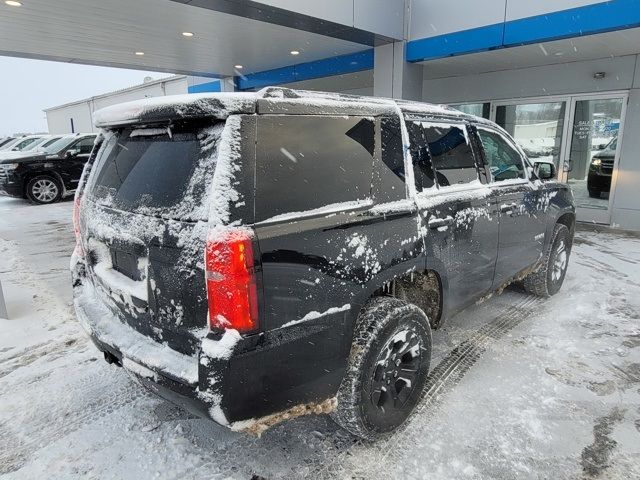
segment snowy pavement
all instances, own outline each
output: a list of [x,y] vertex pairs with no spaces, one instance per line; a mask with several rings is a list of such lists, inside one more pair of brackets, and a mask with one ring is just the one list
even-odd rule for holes
[[7,298],[10,320],[0,320],[0,477],[10,479],[72,479],[76,478],[249,479],[255,474],[266,478],[486,478],[621,479],[640,478],[640,238],[593,232],[579,232],[563,290],[551,300],[541,300],[512,289],[462,313],[434,334],[434,356],[428,394],[404,429],[386,441],[367,445],[338,429],[326,416],[300,418],[267,431],[260,439],[229,431],[209,421],[198,419],[147,393],[122,370],[106,364],[74,320],[67,266],[74,242],[70,216],[73,202],[40,207],[0,196],[0,278]]

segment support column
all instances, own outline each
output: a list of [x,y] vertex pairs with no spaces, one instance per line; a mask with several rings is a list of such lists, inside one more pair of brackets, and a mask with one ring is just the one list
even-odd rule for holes
[[374,95],[377,96],[410,100],[422,100],[423,65],[417,64],[413,64],[405,61],[405,54],[406,42],[396,42],[375,47],[374,56]]

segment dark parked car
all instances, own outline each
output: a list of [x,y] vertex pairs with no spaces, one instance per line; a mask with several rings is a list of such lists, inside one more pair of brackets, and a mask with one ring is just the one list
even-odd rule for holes
[[544,296],[556,294],[563,281],[572,244],[575,215],[571,190],[555,181],[553,164],[531,165],[511,137],[493,123],[445,107],[391,100],[268,88],[254,94],[197,95],[121,104],[96,113],[96,123],[105,133],[98,140],[76,195],[74,217],[78,243],[71,264],[75,306],[78,318],[108,362],[127,368],[154,392],[232,429],[258,432],[277,421],[307,413],[331,412],[337,423],[363,438],[375,439],[401,425],[420,400],[429,370],[432,330],[461,309],[521,278],[527,291]]
[[611,183],[617,145],[617,137],[614,137],[607,145],[599,152],[593,156],[590,165],[587,180],[587,187],[590,197],[596,198],[600,198],[602,193],[610,193]]
[[8,152],[0,156],[0,193],[21,198],[27,198],[35,203],[42,204],[52,203],[75,192],[85,164],[89,157],[96,137],[96,134],[74,134],[46,141],[40,149],[18,152]]
[[3,137],[1,138],[0,139],[0,149],[1,151],[2,147],[6,145],[15,140],[15,138],[13,137]]

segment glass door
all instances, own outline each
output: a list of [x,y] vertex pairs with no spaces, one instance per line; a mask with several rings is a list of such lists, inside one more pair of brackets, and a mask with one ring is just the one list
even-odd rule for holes
[[626,93],[615,95],[595,95],[571,98],[571,106],[569,142],[565,150],[560,179],[567,182],[572,188],[576,203],[578,220],[610,224],[610,204],[615,187],[616,168],[618,163],[626,102]]
[[492,119],[510,134],[533,162],[545,161],[554,163],[559,171],[566,130],[565,126],[568,122],[568,109],[569,97],[560,98],[526,99],[521,100],[495,103],[492,109]]

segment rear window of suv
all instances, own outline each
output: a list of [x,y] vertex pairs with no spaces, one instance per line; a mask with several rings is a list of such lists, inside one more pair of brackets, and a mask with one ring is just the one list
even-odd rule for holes
[[375,131],[374,118],[357,117],[296,116],[265,116],[258,119],[258,138],[256,156],[256,198],[255,205],[256,221],[262,221],[290,213],[307,212],[331,205],[370,199],[371,191]]
[[218,142],[222,128],[222,123],[211,128],[205,129],[184,127],[171,129],[124,129],[108,135],[97,155],[87,187],[88,196],[98,204],[121,210],[164,217],[199,220],[203,216],[195,212],[201,204],[206,190],[209,186],[213,171],[212,162],[215,157],[207,146]]

